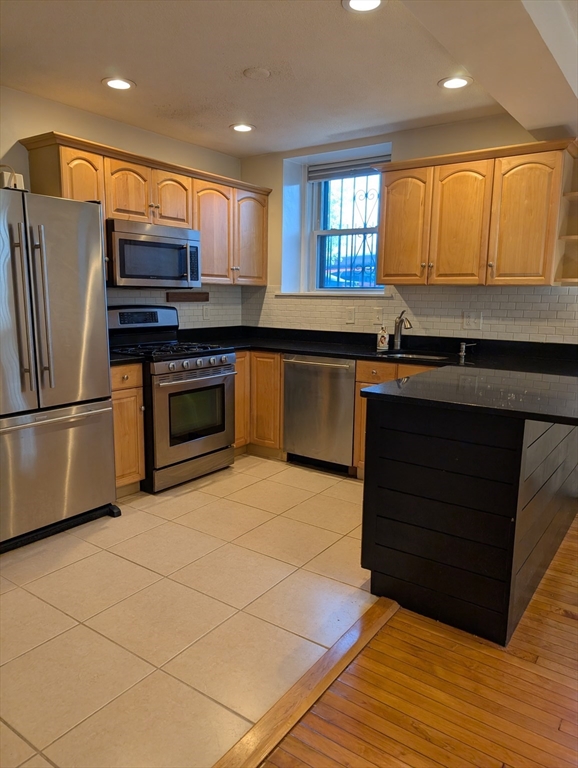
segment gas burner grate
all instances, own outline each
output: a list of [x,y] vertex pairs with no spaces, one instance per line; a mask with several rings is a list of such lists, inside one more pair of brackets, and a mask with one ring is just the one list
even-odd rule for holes
[[130,356],[137,356],[144,357],[148,360],[155,362],[171,359],[199,355],[205,353],[212,352],[222,349],[219,345],[215,344],[201,343],[185,343],[173,342],[175,343],[155,344],[140,344],[129,346],[112,347],[110,352]]

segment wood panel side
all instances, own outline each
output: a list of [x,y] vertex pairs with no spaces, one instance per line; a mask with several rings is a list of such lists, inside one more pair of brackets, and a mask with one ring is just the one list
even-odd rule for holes
[[250,353],[245,351],[241,351],[236,353],[235,369],[237,373],[235,380],[235,440],[234,447],[237,448],[248,444],[250,440],[250,397],[251,385],[250,362]]

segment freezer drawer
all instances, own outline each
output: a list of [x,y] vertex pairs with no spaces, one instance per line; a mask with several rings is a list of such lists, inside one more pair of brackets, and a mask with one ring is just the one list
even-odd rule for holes
[[0,420],[0,456],[1,462],[0,495],[0,542],[115,501],[115,487],[112,402],[108,400],[100,402]]
[[284,451],[290,453],[351,467],[353,459],[353,443],[355,376],[355,362],[351,360],[308,356],[285,355],[283,359],[284,391]]

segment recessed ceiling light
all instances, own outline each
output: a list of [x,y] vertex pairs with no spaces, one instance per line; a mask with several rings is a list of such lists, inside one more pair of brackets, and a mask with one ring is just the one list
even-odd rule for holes
[[443,87],[449,89],[458,89],[466,86],[472,83],[473,81],[472,77],[462,76],[458,76],[460,77],[444,78],[438,82],[438,86]]
[[342,4],[345,9],[349,11],[358,12],[365,12],[370,11],[375,9],[381,5],[382,0],[342,0]]
[[246,78],[257,80],[261,80],[269,78],[271,75],[271,71],[265,68],[259,67],[253,67],[244,69],[243,74]]
[[249,132],[253,130],[254,130],[255,126],[248,124],[240,123],[242,124],[234,124],[230,126],[233,130],[240,132]]
[[102,82],[110,87],[114,89],[123,90],[129,89],[132,87],[136,87],[136,83],[132,81],[120,78],[105,78]]

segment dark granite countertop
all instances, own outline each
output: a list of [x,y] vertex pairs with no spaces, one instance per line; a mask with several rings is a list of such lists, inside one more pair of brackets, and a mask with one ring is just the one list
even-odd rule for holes
[[[396,352],[391,349],[386,353],[376,353],[375,348],[376,335],[358,333],[237,326],[185,329],[179,332],[179,340],[216,343],[239,350],[259,349],[287,353],[314,355],[439,367],[459,364],[458,350],[461,341],[475,345],[467,348],[465,368],[521,371],[559,375],[578,376],[578,350],[577,345],[467,339],[468,338],[423,336],[406,334],[402,339],[402,351],[417,354],[421,353],[446,357],[444,361],[436,361],[425,358],[401,359],[389,357]],[[140,358],[122,356],[111,352],[111,365],[143,362]]]
[[482,368],[465,368],[461,366],[447,366],[434,371],[430,371],[420,375],[373,386],[362,390],[362,397],[387,401],[410,401],[414,405],[434,406],[460,410],[473,410],[490,414],[574,425],[578,425],[578,377],[542,373]]

